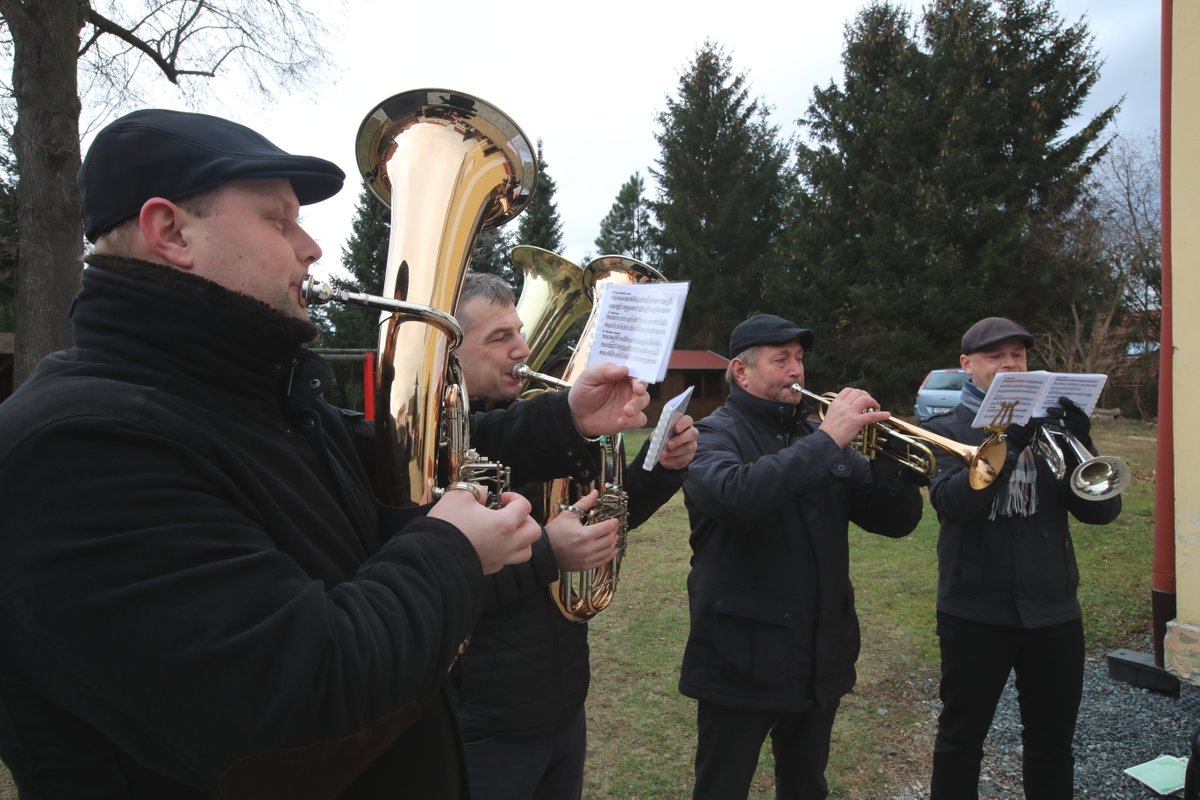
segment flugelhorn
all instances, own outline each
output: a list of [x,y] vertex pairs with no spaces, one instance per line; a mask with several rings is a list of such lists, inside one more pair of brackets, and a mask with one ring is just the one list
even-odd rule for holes
[[[865,426],[853,446],[869,458],[881,456],[891,459],[927,478],[932,478],[938,471],[936,458],[931,449],[936,448],[954,456],[967,465],[969,485],[976,490],[984,488],[993,482],[1003,467],[1007,453],[1007,445],[1002,434],[993,432],[980,445],[973,447],[939,435],[893,417],[888,420]],[[818,395],[807,390],[799,383],[793,383],[790,389],[819,403],[819,414],[822,420],[835,395],[831,394]]]
[[1096,501],[1105,500],[1117,496],[1127,488],[1132,478],[1131,470],[1125,461],[1115,456],[1093,456],[1075,436],[1068,431],[1048,425],[1041,425],[1034,436],[1034,447],[1047,463],[1058,480],[1066,480],[1073,493],[1086,500]]

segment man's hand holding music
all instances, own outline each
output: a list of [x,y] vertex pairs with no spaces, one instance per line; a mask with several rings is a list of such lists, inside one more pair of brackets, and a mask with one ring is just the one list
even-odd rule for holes
[[645,427],[648,421],[643,411],[649,401],[645,383],[628,377],[628,367],[605,363],[590,367],[583,371],[569,391],[568,401],[572,417],[579,432],[585,437],[595,437]]
[[677,420],[659,458],[658,463],[666,469],[679,470],[689,465],[696,452],[698,433],[690,416],[685,414]]

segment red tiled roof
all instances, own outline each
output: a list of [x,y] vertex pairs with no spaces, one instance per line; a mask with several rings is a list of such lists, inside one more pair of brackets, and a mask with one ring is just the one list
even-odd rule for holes
[[727,359],[711,351],[703,350],[673,350],[668,363],[668,369],[704,370],[708,369],[717,370],[724,370],[728,363]]

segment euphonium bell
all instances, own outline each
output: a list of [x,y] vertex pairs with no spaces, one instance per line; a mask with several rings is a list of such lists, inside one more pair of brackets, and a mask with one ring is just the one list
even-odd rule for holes
[[591,304],[583,283],[583,269],[565,258],[542,248],[529,245],[518,245],[511,250],[510,257],[515,267],[523,272],[522,288],[515,308],[522,323],[522,332],[530,352],[525,362],[529,375],[517,375],[528,380],[542,373],[535,372],[542,368],[562,339],[576,322],[588,314]]
[[[888,420],[865,426],[853,446],[869,458],[884,456],[929,479],[937,473],[938,467],[931,446],[954,456],[967,465],[969,486],[977,490],[984,488],[993,482],[1003,467],[1007,453],[1007,445],[1002,435],[993,433],[980,445],[973,447],[939,435],[894,417]],[[791,389],[819,403],[819,413],[822,418],[834,398],[832,394],[818,395],[804,389],[798,382]]]

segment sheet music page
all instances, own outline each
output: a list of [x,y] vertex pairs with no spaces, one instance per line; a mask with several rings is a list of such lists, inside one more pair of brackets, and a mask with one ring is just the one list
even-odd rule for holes
[[1010,406],[1014,410],[1010,423],[1023,424],[1036,417],[1045,417],[1049,407],[1058,405],[1059,398],[1065,396],[1075,402],[1089,415],[1094,408],[1108,377],[1102,374],[1063,373],[1043,371],[1023,372],[1000,372],[995,375],[979,411],[973,421],[973,427],[986,427]]
[[683,308],[689,286],[688,282],[604,285],[597,305],[596,328],[587,366],[607,362],[628,366],[632,377],[651,383],[658,383],[664,378],[677,334]]
[[999,417],[1006,417],[1009,409],[1013,410],[1009,423],[1023,424],[1033,417],[1033,408],[1040,402],[1047,384],[1050,373],[1043,371],[996,373],[971,427],[986,427]]
[[650,471],[656,465],[660,457],[663,447],[672,434],[675,424],[686,411],[687,405],[693,391],[694,386],[688,386],[684,391],[664,404],[662,412],[651,436],[650,443],[643,464],[643,470]]
[[1066,396],[1082,408],[1089,416],[1097,403],[1107,379],[1105,374],[1049,373],[1050,378],[1041,403],[1033,410],[1033,417],[1046,417],[1046,408],[1058,405],[1059,398]]

